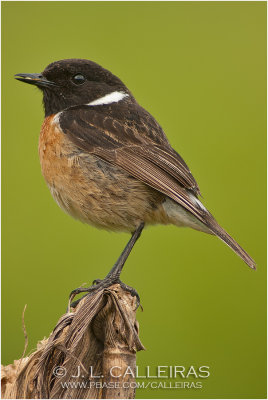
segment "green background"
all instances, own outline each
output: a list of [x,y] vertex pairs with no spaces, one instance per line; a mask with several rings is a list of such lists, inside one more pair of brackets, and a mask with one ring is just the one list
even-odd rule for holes
[[49,333],[66,307],[69,292],[84,282],[103,277],[113,264],[129,237],[125,234],[108,233],[79,223],[63,213],[53,200],[41,175],[37,151],[38,136],[43,117],[41,93],[37,89],[13,80],[13,74],[23,72],[40,72],[52,61],[67,58],[87,58],[99,63],[120,77],[133,93],[140,104],[152,113],[161,124],[175,149],[184,157],[200,186],[205,204],[229,233],[233,235],[258,263],[257,273],[251,270],[218,239],[192,230],[158,226],[146,229],[128,261],[122,277],[125,282],[136,288],[141,296],[144,312],[137,311],[142,341],[147,350],[138,354],[137,363],[142,371],[147,364],[152,370],[159,365],[210,366],[211,376],[202,380],[203,389],[180,389],[138,390],[137,398],[264,398],[266,387],[266,66],[266,2],[2,2],[2,186],[3,190],[2,291],[2,362],[7,365],[22,355],[24,344],[21,319],[23,307],[28,304],[25,319],[29,340],[29,349],[33,349],[37,341]]

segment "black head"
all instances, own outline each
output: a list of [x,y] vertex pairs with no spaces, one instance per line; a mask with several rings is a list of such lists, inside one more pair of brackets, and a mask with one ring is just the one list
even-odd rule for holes
[[132,97],[129,91],[120,79],[99,65],[91,61],[83,59],[68,59],[55,62],[47,66],[41,74],[16,74],[15,78],[26,83],[33,84],[40,88],[43,93],[43,98],[46,116],[56,113],[72,106],[87,104],[104,96],[115,91],[123,92],[128,94]]

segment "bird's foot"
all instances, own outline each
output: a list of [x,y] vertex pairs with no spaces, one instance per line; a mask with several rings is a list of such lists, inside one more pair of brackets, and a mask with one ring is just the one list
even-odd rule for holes
[[130,293],[132,297],[136,297],[136,310],[140,305],[140,298],[136,290],[133,288],[125,284],[118,278],[113,277],[108,274],[103,280],[99,279],[97,279],[93,281],[93,285],[87,288],[85,287],[80,287],[74,290],[70,293],[69,299],[70,303],[74,298],[77,295],[81,293],[87,293],[86,295],[77,300],[72,303],[71,302],[71,307],[75,308],[84,297],[90,294],[92,294],[96,293],[101,290],[106,289],[114,284],[120,284],[121,288],[126,291]]
[[136,297],[136,308],[137,310],[140,305],[142,310],[142,307],[140,303],[140,297],[136,290],[133,288],[127,285],[121,281],[119,279],[119,282],[118,282],[123,290],[124,290],[130,293],[132,297]]

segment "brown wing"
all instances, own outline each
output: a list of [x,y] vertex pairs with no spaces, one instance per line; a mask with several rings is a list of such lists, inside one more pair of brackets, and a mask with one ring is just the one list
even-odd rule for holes
[[133,176],[159,191],[165,194],[183,206],[203,222],[204,210],[194,201],[194,197],[190,195],[190,191],[196,195],[200,192],[197,184],[185,162],[170,146],[162,130],[153,118],[148,122],[148,113],[141,109],[144,114],[131,119],[124,118],[123,121],[108,114],[103,113],[103,105],[100,113],[96,107],[76,107],[60,114],[60,124],[61,128],[75,144],[86,152],[94,154],[115,165],[119,166]]

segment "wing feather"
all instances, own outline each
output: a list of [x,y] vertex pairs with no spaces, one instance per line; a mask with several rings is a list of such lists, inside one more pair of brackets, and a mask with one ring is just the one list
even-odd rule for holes
[[[196,195],[201,193],[198,186],[188,167],[182,158],[169,144],[161,128],[152,117],[140,107],[146,116],[141,115],[138,121],[120,120],[108,115],[102,115],[90,107],[84,108],[74,108],[62,113],[60,120],[62,128],[76,144],[89,152],[123,149],[128,149],[133,152],[142,159],[146,159],[161,169],[174,178],[184,187],[193,191]],[[151,126],[152,132],[147,132],[148,126]],[[150,117],[150,125],[148,122],[148,114]],[[154,139],[158,136],[158,140]]]

